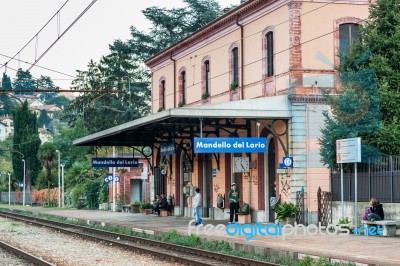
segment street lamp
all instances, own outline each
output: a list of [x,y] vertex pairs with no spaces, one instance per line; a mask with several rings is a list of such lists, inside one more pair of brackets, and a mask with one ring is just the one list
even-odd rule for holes
[[62,195],[61,193],[62,197],[62,206],[64,209],[64,168],[65,164],[61,164],[62,174],[62,185],[61,183],[62,191]]
[[25,159],[22,159],[23,164],[24,164],[23,179],[23,206],[25,206],[25,182],[26,182],[25,180],[26,176],[25,178],[26,174],[26,164]]
[[56,150],[56,152],[58,155],[58,205],[59,209],[61,207],[60,196],[61,192],[60,183],[60,151],[58,150]]

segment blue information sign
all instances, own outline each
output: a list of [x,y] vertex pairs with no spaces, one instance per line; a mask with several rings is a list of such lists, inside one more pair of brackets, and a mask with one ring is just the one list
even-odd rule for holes
[[194,138],[194,153],[238,153],[242,152],[255,153],[266,153],[267,149],[266,138]]
[[282,163],[278,166],[281,168],[293,168],[293,157],[283,157],[282,159]]
[[138,167],[138,159],[134,158],[92,158],[92,167]]
[[217,169],[213,168],[212,171],[212,177],[216,177],[217,175]]
[[175,143],[173,142],[169,143],[162,143],[160,146],[160,156],[163,157],[161,156],[171,155],[175,154]]
[[[104,180],[106,183],[114,181],[113,180],[113,175],[109,173],[104,179]],[[116,181],[114,182],[120,182],[120,178],[119,176],[115,176],[114,180]]]

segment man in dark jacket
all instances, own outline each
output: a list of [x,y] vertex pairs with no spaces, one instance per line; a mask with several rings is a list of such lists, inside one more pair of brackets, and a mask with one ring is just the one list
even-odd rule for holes
[[371,198],[370,203],[371,207],[370,208],[372,213],[368,216],[368,220],[370,220],[379,221],[384,219],[384,213],[382,204],[375,198]]
[[159,203],[159,209],[169,210],[168,209],[168,204],[167,199],[164,194],[161,194],[161,199]]

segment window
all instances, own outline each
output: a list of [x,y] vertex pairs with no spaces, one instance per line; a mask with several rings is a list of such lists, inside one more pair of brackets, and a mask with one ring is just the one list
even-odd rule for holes
[[232,83],[238,84],[239,82],[239,64],[238,53],[238,49],[237,47],[232,50],[233,68],[233,78]]
[[210,93],[210,65],[209,60],[208,60],[204,62],[205,74],[205,93]]
[[266,73],[268,77],[274,75],[274,59],[273,40],[273,32],[271,31],[266,34],[266,61],[267,69]]
[[161,83],[161,103],[160,108],[164,109],[165,111],[165,102],[166,100],[165,89],[166,91],[165,86],[165,80],[162,80]]
[[187,72],[183,71],[181,73],[181,79],[182,85],[181,83],[182,97],[182,104],[186,104],[186,73]]
[[347,24],[343,24],[339,25],[339,52],[341,56],[343,55],[347,55],[349,52],[350,47],[352,44],[360,39],[359,32],[359,24],[348,23]]

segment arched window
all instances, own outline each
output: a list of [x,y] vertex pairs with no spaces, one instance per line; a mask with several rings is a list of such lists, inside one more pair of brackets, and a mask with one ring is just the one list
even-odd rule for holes
[[270,31],[265,35],[266,43],[266,73],[268,77],[274,75],[274,56],[273,37],[273,33],[274,32]]
[[209,60],[207,60],[204,62],[205,78],[205,93],[210,93],[210,64]]
[[238,52],[238,48],[236,46],[232,51],[232,61],[233,65],[232,74],[233,74],[232,76],[233,78],[232,83],[238,85],[239,83],[239,60],[238,56],[239,56]]
[[341,56],[343,55],[347,55],[349,52],[350,46],[355,42],[359,41],[360,39],[359,30],[359,26],[358,24],[350,23],[345,23],[347,24],[343,24],[339,25],[339,52]]
[[186,73],[187,72],[183,71],[181,73],[181,92],[182,97],[181,101],[183,105],[186,104]]
[[162,81],[161,79],[160,86],[160,92],[159,99],[160,97],[159,105],[159,109],[165,110],[166,94],[166,82],[164,78]]

